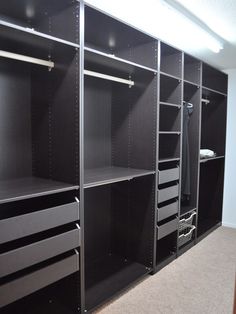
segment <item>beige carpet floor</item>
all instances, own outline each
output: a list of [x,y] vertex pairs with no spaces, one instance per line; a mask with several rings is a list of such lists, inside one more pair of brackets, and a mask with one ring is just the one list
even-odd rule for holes
[[138,314],[136,313],[162,314],[232,314],[235,277],[236,263],[236,229],[221,227],[215,231],[187,252],[153,276],[149,276],[134,287],[127,291],[112,302],[99,309],[96,313],[103,314]]

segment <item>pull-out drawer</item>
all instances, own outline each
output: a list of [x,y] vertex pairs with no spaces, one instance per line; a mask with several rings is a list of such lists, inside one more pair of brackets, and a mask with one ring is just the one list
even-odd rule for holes
[[176,185],[166,188],[158,190],[158,203],[164,202],[168,200],[173,198],[178,197],[179,193],[179,185]]
[[173,168],[165,170],[160,170],[159,173],[159,184],[163,184],[169,182],[177,180],[179,180],[179,167],[174,167],[176,168]]
[[168,235],[177,230],[178,226],[178,218],[175,218],[175,219],[162,225],[157,227],[158,229],[158,240],[162,239],[163,238]]
[[24,276],[4,284],[0,286],[0,308],[11,303],[28,295],[49,285],[79,270],[79,255],[78,253],[40,269],[30,273]]
[[39,263],[43,261],[71,250],[79,246],[80,244],[80,229],[77,228],[73,230],[33,243],[7,252],[0,255],[0,277],[2,277],[23,269],[35,264]]
[[17,216],[6,219],[0,220],[0,244],[17,239],[46,230],[75,221],[79,219],[79,203],[75,202],[53,207],[51,208]]
[[178,201],[176,201],[168,205],[162,207],[158,209],[158,211],[157,220],[160,221],[165,219],[169,217],[178,213]]

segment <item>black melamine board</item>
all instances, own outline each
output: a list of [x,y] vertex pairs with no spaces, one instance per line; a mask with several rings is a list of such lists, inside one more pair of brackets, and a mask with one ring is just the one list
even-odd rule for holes
[[197,84],[200,84],[201,66],[201,62],[197,59],[189,55],[185,54],[184,55],[184,80]]
[[86,46],[108,53],[113,54],[118,57],[126,59],[130,61],[138,63],[148,67],[156,69],[157,67],[157,40],[137,30],[106,15],[87,6],[85,8],[85,42]]
[[110,166],[126,168],[153,170],[155,169],[155,142],[156,136],[155,132],[156,124],[156,99],[155,95],[156,89],[156,76],[144,71],[143,75],[136,74],[133,78],[136,84],[131,88],[126,85],[97,78],[89,77],[85,77],[85,169],[101,168]]
[[181,85],[179,80],[171,77],[166,76],[162,74],[161,73],[160,80],[160,101],[174,104],[181,105]]
[[0,179],[5,180],[14,178],[18,178],[22,176],[32,176],[32,162],[31,139],[31,124],[30,83],[30,67],[29,65],[6,60],[1,60],[0,83],[1,96],[0,111],[0,145],[1,149],[0,166]]
[[86,310],[91,310],[95,307],[107,300],[116,294],[120,292],[149,272],[146,267],[138,263],[133,262],[125,259],[121,257],[112,255],[108,255],[90,265],[87,272],[86,297]]
[[180,157],[180,135],[176,134],[160,134],[159,137],[159,160],[167,159],[178,158]]
[[159,125],[159,131],[173,131],[180,132],[181,130],[181,112],[180,108],[177,107],[164,105],[160,104],[160,108]]
[[210,149],[214,151],[217,156],[221,156],[225,154],[226,125],[227,103],[227,97],[223,95],[204,89],[203,88],[202,94],[202,98],[207,99],[211,102],[208,104],[202,103],[202,115],[201,120],[202,118],[201,127],[201,149]]
[[221,221],[222,217],[223,190],[224,174],[224,159],[219,159],[215,160],[210,161],[212,162],[201,163],[200,170],[199,200],[198,213],[198,229],[197,233],[199,237],[200,236],[209,229]]
[[85,253],[86,269],[85,273],[86,289],[86,307],[90,309],[102,302],[148,272],[152,267],[154,232],[154,213],[155,209],[154,202],[154,198],[155,192],[153,175],[133,180],[129,182],[123,182],[87,189],[85,191]]
[[227,74],[224,73],[207,64],[203,63],[202,66],[202,85],[205,87],[221,92],[226,94],[227,92],[228,78]]
[[54,313],[61,314],[71,314],[75,313],[80,305],[80,302],[78,296],[79,275],[77,274],[73,274],[51,285],[17,301],[5,307],[1,308],[1,314],[11,314],[16,313],[33,314],[31,313],[40,314],[50,314]]
[[182,52],[164,43],[161,43],[161,59],[160,68],[161,72],[163,72],[177,77],[181,77],[182,75]]
[[126,168],[118,167],[102,167],[104,168],[99,168],[89,169],[85,170],[85,175],[84,184],[85,188],[91,187],[99,185],[103,185],[116,182],[128,180],[139,177],[148,175],[156,173],[153,171],[149,171],[141,169]]
[[33,177],[24,177],[26,178],[21,178],[9,180],[0,181],[0,203],[12,202],[13,201],[31,198],[40,196],[45,195],[67,191],[74,190],[79,187],[68,184],[61,182],[41,178]]

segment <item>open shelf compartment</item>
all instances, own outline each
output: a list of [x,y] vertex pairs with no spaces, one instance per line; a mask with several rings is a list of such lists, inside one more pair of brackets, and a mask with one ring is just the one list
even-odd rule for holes
[[161,42],[161,61],[160,68],[161,72],[162,72],[181,78],[182,74],[182,52],[166,44]]
[[222,93],[227,94],[228,77],[227,74],[224,73],[205,63],[203,63],[202,66],[202,84],[203,86]]
[[[155,169],[155,148],[153,151],[153,144],[155,143],[156,117],[157,104],[155,96],[156,84],[156,76],[148,72],[141,73],[137,72],[134,78],[135,85],[130,88],[126,85],[118,82],[114,82],[93,77],[85,77],[85,138],[84,142],[85,152],[85,187],[98,185],[125,180],[136,177],[154,173]],[[154,94],[150,98],[150,93]]]
[[202,102],[201,127],[201,149],[209,149],[215,152],[216,156],[224,156],[225,154],[226,125],[227,103],[227,97],[223,95],[208,90],[203,88],[202,93],[202,98],[208,100],[209,103]]
[[152,266],[154,233],[154,186],[155,180],[151,175],[133,180],[129,182],[121,182],[109,185],[100,186],[85,190],[85,259],[88,260],[85,272],[86,300],[86,309],[90,310],[97,306],[152,270]]
[[181,132],[181,112],[180,108],[173,106],[169,106],[161,104],[160,103],[160,108],[159,127],[159,131],[163,132]]
[[185,54],[184,55],[184,80],[188,81],[195,84],[200,85],[201,69],[201,62],[197,59],[189,55]]
[[223,192],[224,170],[224,159],[218,159],[213,161],[205,163],[201,163],[200,172],[199,198],[198,217],[197,236],[199,237],[216,225],[222,220],[222,214]]
[[[111,17],[88,6],[85,6],[85,46],[114,56],[120,58],[157,70],[157,40]],[[95,28],[97,32],[94,32]]]
[[179,80],[171,77],[166,76],[162,74],[161,73],[160,80],[160,102],[169,103],[179,105],[181,106],[181,85]]

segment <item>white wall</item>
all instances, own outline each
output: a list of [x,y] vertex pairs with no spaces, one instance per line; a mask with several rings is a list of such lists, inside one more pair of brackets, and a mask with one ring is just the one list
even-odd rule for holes
[[229,74],[228,93],[227,132],[226,149],[226,156],[225,179],[224,194],[223,217],[223,225],[236,228],[236,203],[235,199],[236,195],[236,69],[230,69],[225,72]]

